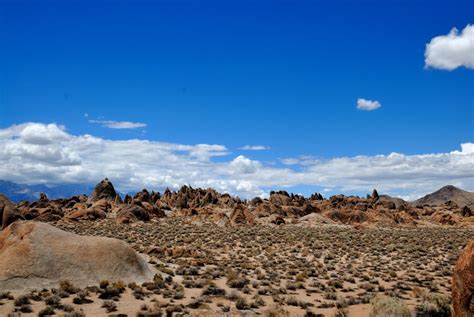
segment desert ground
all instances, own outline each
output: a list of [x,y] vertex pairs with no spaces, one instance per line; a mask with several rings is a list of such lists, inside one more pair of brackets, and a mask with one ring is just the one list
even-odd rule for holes
[[213,224],[191,224],[179,216],[121,225],[111,219],[71,222],[60,220],[52,224],[56,227],[82,235],[103,236],[124,240],[140,253],[160,272],[153,280],[140,284],[117,281],[104,281],[86,288],[78,288],[64,280],[54,289],[41,289],[25,292],[0,291],[0,316],[45,316],[54,313],[60,316],[289,316],[385,316],[376,312],[391,310],[397,316],[449,316],[452,268],[465,244],[474,237],[474,229],[445,227],[423,228],[370,228],[358,229],[348,225],[323,223],[317,226],[307,226],[298,222],[282,225],[246,225],[231,227],[220,227]]

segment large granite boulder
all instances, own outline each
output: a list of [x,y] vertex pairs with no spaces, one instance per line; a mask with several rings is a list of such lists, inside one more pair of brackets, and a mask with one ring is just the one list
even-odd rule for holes
[[58,286],[58,281],[67,280],[80,287],[97,284],[102,280],[132,282],[142,282],[152,279],[155,273],[154,269],[124,241],[102,237],[81,236],[58,229],[46,223],[30,221],[16,221],[0,233],[0,290],[17,290]]
[[452,279],[452,304],[453,316],[460,317],[470,317],[474,316],[474,240],[471,240],[468,244],[459,258],[454,268]]

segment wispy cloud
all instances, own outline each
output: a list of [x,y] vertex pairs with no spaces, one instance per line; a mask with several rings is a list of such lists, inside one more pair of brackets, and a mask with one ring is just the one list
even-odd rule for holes
[[[205,188],[210,187],[244,197],[265,196],[268,189],[298,186],[315,186],[341,192],[369,192],[375,187],[382,193],[396,195],[408,193],[414,198],[435,190],[447,184],[452,184],[468,190],[474,190],[474,143],[464,143],[459,150],[443,153],[412,155],[393,153],[386,155],[339,157],[328,159],[306,156],[285,159],[283,168],[241,155],[228,158],[229,152],[225,146],[208,144],[187,145],[135,139],[125,140],[110,140],[88,135],[72,135],[62,126],[55,124],[25,123],[0,130],[0,179],[30,184],[93,183],[104,177],[112,179],[119,190],[126,192],[144,188],[155,189],[166,187],[177,189],[184,184]],[[222,158],[214,161],[215,156]]]
[[90,123],[100,124],[101,126],[113,129],[130,129],[143,128],[147,126],[147,124],[143,123],[125,121],[121,121],[103,120],[89,120]]
[[357,109],[367,111],[372,111],[377,109],[381,107],[381,105],[379,101],[373,100],[369,100],[362,98],[358,98],[357,103]]
[[455,27],[448,34],[435,37],[426,45],[425,56],[425,67],[430,68],[429,67],[446,70],[453,70],[459,67],[463,66],[467,68],[474,69],[474,25],[468,25],[462,30],[461,34]]
[[240,146],[239,150],[253,151],[257,151],[268,150],[271,148],[269,146],[259,145],[246,145],[241,147]]

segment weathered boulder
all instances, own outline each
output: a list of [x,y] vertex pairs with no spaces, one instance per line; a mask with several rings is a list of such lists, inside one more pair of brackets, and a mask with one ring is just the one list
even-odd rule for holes
[[244,205],[239,205],[232,211],[229,217],[229,222],[231,226],[246,224],[254,224],[256,216],[246,209]]
[[102,280],[132,282],[142,282],[152,279],[155,273],[154,269],[126,243],[120,240],[101,237],[82,236],[64,231],[42,222],[26,221],[16,221],[0,233],[0,290],[17,290],[58,286],[59,281],[68,280],[77,286],[82,287],[95,284]]
[[89,220],[104,219],[108,216],[107,215],[104,211],[98,208],[92,207],[85,209],[79,209],[72,211],[65,216],[66,220],[74,221],[83,220]]
[[0,195],[0,227],[1,229],[5,228],[10,224],[19,219],[24,219],[24,217],[20,214],[15,206],[11,203],[7,197],[1,194]]
[[117,194],[112,183],[106,178],[100,182],[96,185],[94,190],[91,195],[89,199],[91,201],[97,201],[101,199],[103,199],[114,202],[116,199]]
[[345,224],[361,223],[367,220],[367,216],[366,213],[359,210],[343,209],[345,210],[333,210],[327,213],[327,215],[330,219],[334,220],[338,220]]
[[127,223],[131,223],[139,221],[148,221],[150,220],[150,216],[149,212],[142,207],[136,204],[132,205],[127,205],[122,208],[119,210],[117,212],[116,222],[120,224]]
[[281,206],[285,206],[290,204],[291,200],[290,196],[289,195],[286,191],[280,191],[276,192],[272,192],[270,196],[270,203],[274,205]]
[[474,316],[474,240],[471,240],[468,244],[459,258],[454,268],[452,279],[452,310],[453,316],[462,317],[470,317]]

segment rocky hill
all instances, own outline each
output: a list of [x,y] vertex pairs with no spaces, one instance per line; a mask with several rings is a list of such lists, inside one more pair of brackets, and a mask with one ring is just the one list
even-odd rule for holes
[[474,192],[471,192],[463,190],[451,185],[447,185],[438,190],[419,199],[413,202],[416,205],[421,205],[440,206],[452,202],[456,204],[460,207],[468,206],[470,209],[474,209]]

